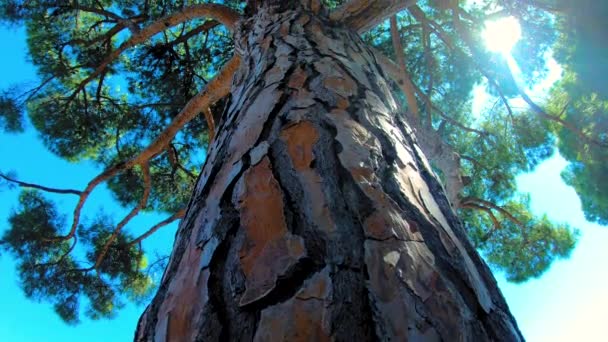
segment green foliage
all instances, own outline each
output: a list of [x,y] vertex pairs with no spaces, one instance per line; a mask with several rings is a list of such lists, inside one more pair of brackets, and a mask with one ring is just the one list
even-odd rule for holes
[[23,117],[23,110],[17,100],[11,96],[10,92],[0,92],[0,130],[3,130],[7,132],[22,132],[24,128]]
[[[130,244],[132,237],[124,233],[119,234],[114,242],[110,244],[106,257],[96,270],[92,267],[105,245],[114,228],[110,220],[102,216],[87,225],[80,225],[78,232],[79,242],[77,250],[73,251],[74,245],[72,240],[60,240],[56,238],[64,228],[65,220],[58,212],[54,204],[47,200],[38,191],[24,191],[19,198],[19,207],[9,216],[9,227],[5,232],[0,241],[2,249],[12,254],[18,262],[17,268],[20,279],[20,284],[27,297],[51,302],[59,316],[68,323],[73,324],[79,322],[79,312],[84,305],[86,315],[93,319],[113,317],[116,308],[121,307],[125,299],[134,300],[141,300],[148,297],[153,286],[152,279],[147,275],[145,257],[137,245]],[[84,261],[78,261],[80,255],[84,256]]]
[[608,14],[608,5],[605,1],[583,0],[574,2],[565,0],[558,0],[557,5],[563,14],[559,18],[557,25],[559,29],[560,35],[555,51],[555,58],[570,71],[576,74],[578,79],[576,82],[579,89],[586,91],[593,91],[603,98],[608,98],[608,86],[605,81],[605,77],[608,73],[608,52],[606,48],[608,44],[608,28],[605,19]]
[[473,215],[465,212],[463,218],[472,241],[483,253],[490,265],[504,272],[508,281],[517,282],[517,283],[541,276],[556,258],[568,258],[576,243],[578,232],[563,224],[556,224],[552,222],[545,216],[536,217],[529,210],[529,196],[520,196],[500,206],[514,217],[511,218],[499,212],[496,216],[500,219],[501,225],[496,227],[488,215]]
[[555,113],[559,113],[562,119],[576,127],[590,137],[594,138],[597,142],[591,142],[560,126],[552,127],[559,139],[559,152],[571,163],[562,174],[564,181],[575,189],[581,199],[583,211],[588,220],[604,225],[608,225],[608,89],[605,79],[608,75],[608,27],[605,23],[605,19],[608,14],[608,3],[599,1],[584,0],[575,2],[557,1],[557,5],[564,14],[557,22],[560,34],[555,50],[556,59],[564,66],[565,74],[561,81],[553,88],[549,105]]
[[577,232],[566,225],[553,223],[545,216],[532,215],[528,197],[524,195],[514,196],[516,189],[515,177],[520,173],[532,171],[538,164],[553,154],[555,143],[547,124],[528,112],[516,113],[512,116],[491,110],[483,116],[479,125],[487,134],[486,136],[454,135],[454,143],[463,159],[463,172],[472,180],[463,192],[463,207],[459,212],[472,241],[483,254],[490,265],[504,273],[509,281],[520,282],[539,276],[548,269],[554,260],[568,257],[575,245]]
[[606,144],[607,148],[582,139],[571,131],[558,127],[553,127],[559,138],[558,148],[560,152],[570,163],[562,173],[563,180],[574,188],[581,199],[583,211],[587,220],[608,226],[608,104],[608,99],[603,99],[596,93],[578,94],[574,91],[567,91],[567,89],[578,89],[573,84],[575,76],[569,72],[553,90],[550,105],[556,109],[561,108],[563,118],[567,121],[574,123],[590,136],[597,137],[600,142]]

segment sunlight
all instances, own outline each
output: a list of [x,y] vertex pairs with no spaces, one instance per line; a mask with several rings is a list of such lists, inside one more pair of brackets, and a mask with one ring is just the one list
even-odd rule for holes
[[491,21],[485,23],[485,28],[482,34],[484,42],[489,50],[493,52],[499,52],[506,55],[509,54],[514,45],[517,43],[521,36],[521,28],[518,20],[514,17],[510,16]]

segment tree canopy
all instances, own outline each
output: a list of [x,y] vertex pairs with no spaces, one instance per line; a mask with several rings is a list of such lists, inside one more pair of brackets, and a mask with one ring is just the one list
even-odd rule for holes
[[[20,179],[11,170],[0,170],[3,185],[23,187],[0,246],[16,258],[22,288],[29,297],[50,301],[64,321],[77,323],[82,305],[90,318],[111,317],[125,300],[142,300],[154,286],[140,242],[162,227],[182,218],[207,150],[230,97],[230,80],[240,61],[234,50],[232,33],[239,19],[250,11],[242,1],[223,1],[212,4],[204,1],[34,1],[0,0],[0,18],[5,25],[26,26],[30,59],[38,71],[39,85],[29,90],[19,83],[0,92],[0,126],[11,134],[34,128],[50,152],[72,162],[92,161],[102,171],[81,189],[58,189]],[[558,150],[570,163],[562,178],[579,193],[587,219],[606,225],[608,221],[608,187],[601,179],[608,173],[608,91],[602,76],[607,75],[606,28],[603,22],[608,6],[587,0],[581,2],[528,0],[426,0],[405,2],[408,6],[389,19],[352,24],[376,50],[379,63],[393,82],[393,90],[402,103],[402,114],[411,124],[423,150],[441,178],[454,208],[458,212],[471,239],[493,268],[506,274],[508,279],[517,283],[543,274],[555,259],[567,257],[575,246],[577,230],[531,213],[528,196],[517,191],[515,176],[530,171]],[[486,22],[506,17],[515,17],[522,26],[522,36],[510,55],[487,51],[481,36]],[[99,214],[92,220],[81,219],[83,206],[91,192],[105,182],[119,204],[132,210],[122,219]],[[525,91],[547,75],[546,60],[551,51],[565,72],[544,100],[536,102]],[[153,227],[144,228],[128,225],[133,217],[144,211],[162,212],[168,217]],[[495,103],[479,113],[472,112],[474,89],[483,85]],[[79,197],[72,213],[62,213],[45,192]],[[330,18],[339,18],[340,13],[355,1],[323,1]],[[519,67],[516,76],[508,63],[511,57]],[[527,106],[516,109],[513,99],[521,99]]]

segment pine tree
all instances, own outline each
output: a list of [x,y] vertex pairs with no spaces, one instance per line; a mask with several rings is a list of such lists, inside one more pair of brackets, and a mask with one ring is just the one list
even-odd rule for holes
[[[552,99],[545,110],[531,99],[514,78],[502,56],[485,51],[479,38],[485,20],[510,15],[517,17],[528,34],[514,52],[526,81],[532,83],[544,66],[543,55],[556,39],[554,20],[561,12],[534,2],[482,1],[472,5],[451,1],[250,1],[246,4],[235,1],[212,4],[114,1],[110,2],[2,1],[2,19],[27,26],[30,55],[42,81],[39,87],[23,92],[18,86],[0,95],[0,121],[7,131],[22,131],[24,110],[51,152],[72,161],[92,160],[104,169],[81,190],[58,189],[22,181],[11,173],[0,173],[4,182],[25,188],[2,241],[4,249],[16,256],[24,290],[29,296],[51,301],[64,321],[77,322],[83,297],[93,318],[111,316],[124,298],[136,300],[156,289],[156,294],[139,322],[137,340],[260,340],[381,339],[518,340],[522,338],[490,272],[474,248],[482,252],[490,264],[516,282],[541,275],[556,258],[567,257],[576,243],[576,230],[531,214],[527,196],[515,194],[515,175],[530,170],[552,154],[559,133],[579,137],[575,152],[593,144],[603,154],[607,137],[555,112]],[[156,285],[146,273],[146,257],[139,243],[165,225],[182,219],[163,279]],[[102,215],[87,223],[81,220],[82,208],[92,191],[105,181],[120,204],[133,209],[118,222]],[[503,104],[478,118],[470,116],[471,90],[481,79]],[[151,211],[167,212],[168,218],[144,232],[130,233],[125,227],[138,212]],[[44,192],[78,196],[78,203],[68,224]],[[514,111],[507,99],[521,95],[531,110]],[[593,181],[576,190],[588,194]],[[206,161],[199,175],[198,164],[203,153]]]

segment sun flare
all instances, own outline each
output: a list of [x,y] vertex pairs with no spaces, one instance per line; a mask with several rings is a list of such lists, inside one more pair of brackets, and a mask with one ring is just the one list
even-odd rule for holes
[[485,28],[482,35],[487,48],[493,52],[499,52],[504,54],[508,54],[521,37],[521,27],[518,20],[514,17],[510,16],[491,21],[485,22]]

